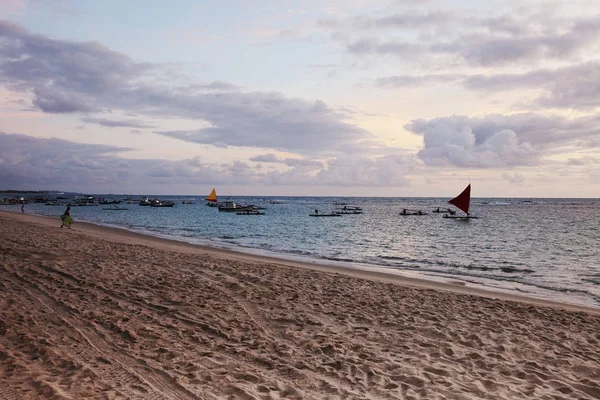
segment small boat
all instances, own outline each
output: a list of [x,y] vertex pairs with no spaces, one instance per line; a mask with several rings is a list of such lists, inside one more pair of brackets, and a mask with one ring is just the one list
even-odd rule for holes
[[222,202],[218,203],[218,210],[221,212],[231,212],[246,211],[250,211],[254,210],[254,209],[253,205],[239,205],[232,201],[224,201],[226,202]]
[[309,216],[316,217],[340,217],[341,215],[342,214],[332,213],[323,213],[318,211],[320,210],[315,210],[314,213],[310,213]]
[[120,204],[121,202],[120,200],[112,199],[113,200],[104,198],[99,200],[99,204],[104,205]]
[[151,202],[150,207],[173,207],[175,203],[171,201],[167,200],[163,200],[155,199]]
[[283,204],[283,202],[276,200],[272,200],[268,203],[273,204]]
[[97,202],[95,197],[93,196],[77,196],[70,205],[75,206],[98,206],[98,202]]
[[363,214],[363,211],[356,210],[350,211],[352,210],[343,210],[339,211],[333,211],[333,213],[341,215],[352,215]]
[[403,210],[403,211],[399,213],[399,215],[404,216],[417,216],[428,215],[428,214],[420,210],[415,211],[411,211],[404,209]]
[[475,216],[471,216],[469,212],[470,201],[471,183],[456,197],[448,201],[448,202],[456,207],[465,213],[467,215],[444,214],[443,218],[462,219],[474,219],[479,218]]
[[206,205],[210,207],[218,207],[216,191],[214,187],[211,192],[207,198],[204,199],[207,201]]
[[439,207],[436,207],[438,208],[431,211],[434,213],[446,213],[453,214],[456,212],[448,208],[443,209]]
[[243,211],[238,211],[237,210],[236,215],[265,215],[265,213],[257,210],[245,210]]
[[196,204],[192,201],[182,201],[181,204]]
[[141,206],[149,206],[153,203],[146,197],[142,199],[137,203]]
[[337,208],[343,211],[361,211],[363,210],[361,207],[348,205],[344,205],[343,207],[339,207]]

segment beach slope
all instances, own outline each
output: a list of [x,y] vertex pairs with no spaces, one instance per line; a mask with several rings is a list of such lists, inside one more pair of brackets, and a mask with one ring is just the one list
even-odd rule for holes
[[60,220],[0,212],[0,399],[281,399],[417,399],[526,399],[600,399],[600,315],[592,310],[564,308],[401,284],[402,280],[384,280],[377,276],[355,276],[322,267],[309,268],[133,234],[125,231],[75,223],[72,229],[60,229]]

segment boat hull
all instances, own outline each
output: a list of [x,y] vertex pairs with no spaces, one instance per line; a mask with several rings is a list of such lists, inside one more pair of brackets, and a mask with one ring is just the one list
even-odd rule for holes
[[218,211],[223,212],[239,212],[248,211],[252,210],[252,207],[247,208],[243,207],[236,207],[232,208],[226,207],[220,207],[219,206]]

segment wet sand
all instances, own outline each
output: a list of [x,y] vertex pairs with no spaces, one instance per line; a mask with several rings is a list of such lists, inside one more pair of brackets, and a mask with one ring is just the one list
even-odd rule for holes
[[254,256],[141,235],[123,230],[75,222],[72,230],[60,229],[59,219],[0,212],[0,399],[274,399],[285,398],[308,399],[447,399],[525,399],[600,398],[600,310],[504,295],[458,285],[430,282],[372,271],[361,271]]

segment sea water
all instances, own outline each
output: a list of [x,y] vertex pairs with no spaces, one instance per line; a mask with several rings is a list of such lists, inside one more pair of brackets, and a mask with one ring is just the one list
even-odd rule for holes
[[[264,207],[265,215],[237,215],[206,206],[201,197],[185,196],[159,196],[177,203],[173,208],[157,208],[121,203],[125,211],[109,211],[107,205],[71,207],[71,215],[77,220],[120,227],[148,234],[241,251],[336,265],[351,268],[378,267],[427,279],[449,281],[505,292],[545,299],[600,308],[600,199],[502,199],[474,198],[471,202],[471,212],[481,218],[466,220],[446,219],[431,210],[448,208],[447,199],[437,198],[249,197],[230,197],[237,203]],[[316,218],[308,215],[315,210],[324,213],[343,207],[336,202],[361,207],[363,214]],[[26,204],[25,212],[57,217],[64,212],[65,206],[47,206],[43,204]],[[400,216],[402,209],[423,211],[428,215],[414,216]],[[20,212],[20,206],[0,206],[2,210]],[[181,204],[192,200],[195,204]]]

